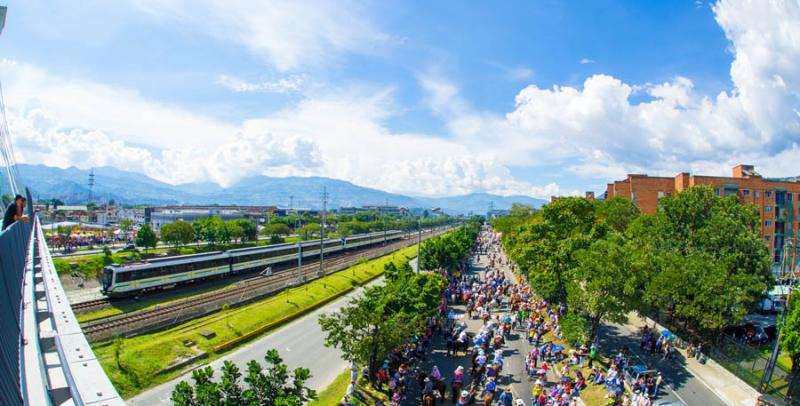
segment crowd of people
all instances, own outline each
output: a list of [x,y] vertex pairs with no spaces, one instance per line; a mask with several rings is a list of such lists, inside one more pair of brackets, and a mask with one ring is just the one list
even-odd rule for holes
[[[480,274],[469,273],[467,264],[452,274],[439,270],[450,282],[442,295],[442,305],[437,316],[431,318],[425,333],[390,354],[378,373],[378,389],[387,392],[390,406],[419,403],[428,406],[448,400],[458,406],[474,404],[509,406],[577,406],[581,392],[590,386],[603,386],[607,391],[606,404],[647,406],[661,384],[660,376],[641,376],[633,385],[631,394],[625,395],[622,372],[628,365],[630,358],[627,348],[622,348],[619,353],[609,359],[609,368],[604,368],[598,363],[599,343],[568,349],[545,339],[548,333],[557,340],[562,340],[559,320],[567,310],[563,304],[552,304],[537,296],[534,289],[526,284],[514,282],[502,269],[511,265],[500,249],[497,235],[487,229],[480,234],[472,251],[478,260],[485,259],[486,270]],[[525,354],[524,365],[532,390],[530,395],[515,393],[511,386],[502,383],[514,381],[507,370],[507,345],[512,336],[516,339],[527,340],[531,349]],[[448,375],[435,366],[425,371],[421,366],[428,358],[432,342],[439,333],[446,346],[444,355],[460,364]],[[356,374],[354,365],[353,382],[342,404],[359,395],[354,392]],[[647,335],[642,345],[650,345],[651,335]],[[670,347],[656,339],[655,346]],[[464,315],[455,307],[464,308]]]

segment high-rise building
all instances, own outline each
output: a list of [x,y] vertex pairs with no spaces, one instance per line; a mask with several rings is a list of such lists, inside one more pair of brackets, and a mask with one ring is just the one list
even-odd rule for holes
[[729,177],[694,175],[685,172],[672,177],[653,177],[642,174],[629,174],[626,179],[607,184],[606,198],[621,196],[632,200],[643,213],[656,213],[660,197],[676,193],[697,185],[712,185],[717,196],[736,196],[744,203],[755,205],[759,209],[763,237],[770,247],[771,256],[775,265],[781,262],[786,242],[790,240],[797,241],[800,217],[797,206],[800,201],[800,178],[771,179],[763,177],[755,171],[753,165],[739,165],[733,168],[733,176]]

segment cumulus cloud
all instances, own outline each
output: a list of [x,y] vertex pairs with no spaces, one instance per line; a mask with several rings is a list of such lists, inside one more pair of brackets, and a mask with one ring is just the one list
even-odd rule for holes
[[[717,20],[730,42],[735,58],[731,68],[732,89],[710,97],[698,93],[690,79],[678,76],[666,83],[638,85],[626,83],[610,75],[595,74],[587,78],[580,87],[558,86],[543,89],[532,84],[517,93],[514,109],[504,115],[474,112],[459,96],[457,87],[445,79],[425,79],[420,82],[430,93],[431,104],[436,112],[448,111],[448,127],[460,143],[500,158],[500,163],[506,165],[564,167],[583,177],[619,177],[631,172],[646,172],[671,175],[678,171],[698,169],[710,174],[727,174],[735,163],[752,163],[764,168],[766,174],[782,175],[773,171],[775,159],[796,153],[796,146],[800,139],[800,72],[795,67],[800,58],[800,3],[792,2],[721,2],[714,6]],[[638,91],[648,95],[651,99],[637,103],[631,102],[631,95]]]
[[[64,167],[73,165],[83,168],[108,165],[141,173],[169,183],[209,181],[228,186],[245,177],[260,174],[274,176],[323,176],[348,180],[357,184],[394,192],[421,195],[452,195],[477,191],[544,196],[557,193],[559,186],[552,184],[539,187],[514,180],[507,168],[490,155],[476,154],[463,144],[422,134],[391,132],[384,123],[395,111],[391,88],[345,90],[306,96],[296,105],[236,124],[223,123],[145,100],[135,92],[85,81],[72,81],[49,74],[31,65],[5,61],[0,66],[3,76],[14,79],[8,87],[8,117],[18,154],[18,161]],[[73,98],[57,97],[72,92]],[[77,111],[74,103],[83,104]],[[165,133],[161,128],[175,129]],[[137,122],[141,118],[154,121]]]
[[[349,180],[357,184],[402,193],[425,195],[451,195],[477,191],[545,197],[565,192],[556,184],[535,185],[514,179],[508,168],[561,168],[584,179],[615,179],[631,172],[672,175],[683,170],[711,174],[725,174],[737,163],[753,163],[770,176],[797,175],[794,164],[800,159],[800,72],[794,68],[800,58],[800,4],[793,2],[722,2],[714,6],[715,17],[729,40],[734,57],[730,72],[733,88],[712,96],[699,93],[690,78],[678,76],[664,83],[629,84],[608,74],[592,74],[579,86],[525,87],[516,94],[514,108],[503,115],[476,109],[461,96],[459,86],[441,73],[418,74],[418,83],[427,93],[427,106],[445,123],[446,135],[392,131],[387,124],[397,111],[391,86],[303,92],[301,100],[283,109],[239,123],[227,123],[146,99],[133,90],[52,75],[33,66],[7,61],[0,62],[0,74],[5,80],[10,124],[21,162],[87,166],[112,165],[141,172],[170,183],[209,180],[228,185],[248,175],[317,175]],[[282,70],[325,60],[330,52],[360,52],[356,44],[378,32],[370,26],[325,29],[333,21],[353,22],[360,9],[321,7],[303,15],[306,3],[280,3],[275,15],[303,20],[311,32],[299,34],[283,20],[270,27],[271,15],[262,22],[247,14],[250,4],[233,2],[230,11],[214,0],[202,3],[220,14],[207,21],[215,34],[239,30],[232,38]],[[181,0],[154,3],[142,0],[141,5],[160,18],[193,25],[201,24]],[[288,74],[286,82],[250,82],[232,77],[220,77],[220,84],[236,91],[288,91],[295,85]],[[633,94],[646,97],[642,102],[631,102]]]
[[359,3],[351,1],[338,2],[320,1],[273,1],[225,0],[135,0],[135,4],[142,10],[168,23],[186,27],[194,32],[206,33],[220,40],[245,46],[254,55],[283,72],[297,68],[306,63],[316,64],[333,61],[339,53],[372,53],[378,45],[392,39],[374,28],[367,13]]

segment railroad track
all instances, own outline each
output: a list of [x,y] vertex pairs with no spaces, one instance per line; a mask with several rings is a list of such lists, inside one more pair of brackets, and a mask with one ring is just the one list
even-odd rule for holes
[[[210,313],[219,309],[215,304],[226,303],[232,306],[238,306],[279,292],[286,288],[303,284],[325,275],[333,273],[355,264],[362,258],[376,258],[413,244],[410,238],[378,248],[349,254],[326,261],[324,271],[320,273],[318,261],[303,265],[298,271],[297,267],[279,271],[268,277],[256,277],[242,280],[233,288],[211,292],[153,308],[91,321],[80,325],[86,337],[107,337],[116,330],[136,326],[175,324],[183,320],[180,315],[185,315],[187,319]],[[198,315],[196,311],[205,306],[209,306],[209,310]],[[429,234],[427,238],[441,234],[441,232]],[[84,303],[100,302],[98,300]],[[194,317],[187,317],[192,313]],[[133,329],[139,330],[140,326]],[[259,293],[247,295],[253,292]]]
[[91,311],[97,308],[105,307],[110,305],[111,301],[107,298],[98,299],[71,304],[72,312],[78,313],[82,313]]

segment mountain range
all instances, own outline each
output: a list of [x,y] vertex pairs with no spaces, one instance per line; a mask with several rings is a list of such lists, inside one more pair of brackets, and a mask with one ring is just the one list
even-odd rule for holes
[[[98,202],[113,200],[118,203],[165,205],[192,204],[271,205],[287,207],[291,204],[297,208],[321,208],[321,194],[324,186],[328,189],[328,208],[386,204],[412,208],[427,208],[438,207],[447,212],[458,214],[485,213],[491,204],[497,209],[509,209],[514,202],[539,207],[544,204],[545,200],[524,196],[502,196],[485,193],[474,193],[465,195],[435,198],[403,195],[355,185],[346,181],[321,177],[279,177],[256,176],[243,179],[228,187],[222,187],[212,182],[203,182],[175,185],[167,184],[138,173],[124,171],[109,166],[94,169],[93,201]],[[88,185],[90,171],[71,167],[65,169],[40,165],[18,164],[18,171],[23,181],[31,190],[34,199],[46,199],[57,198],[69,204],[86,202],[90,192]]]

